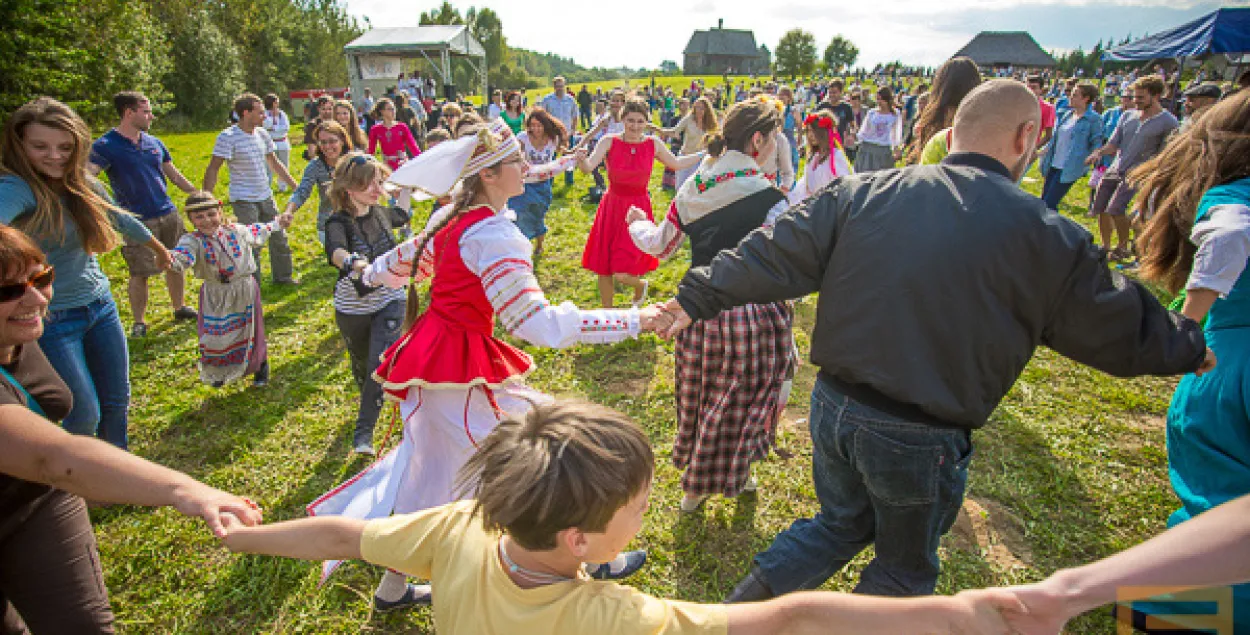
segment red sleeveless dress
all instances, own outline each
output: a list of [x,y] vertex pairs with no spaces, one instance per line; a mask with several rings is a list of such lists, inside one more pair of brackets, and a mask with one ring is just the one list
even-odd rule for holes
[[631,206],[637,206],[645,211],[648,219],[653,219],[648,187],[654,163],[655,147],[653,140],[649,136],[639,143],[627,143],[618,137],[613,139],[605,158],[609,187],[600,202],[582,257],[582,267],[600,275],[620,273],[640,276],[655,270],[659,263],[658,259],[639,250],[630,237],[625,219]]
[[533,360],[527,353],[494,337],[495,312],[486,295],[481,279],[466,267],[459,247],[461,236],[473,225],[494,215],[493,209],[483,206],[464,213],[433,237],[434,270],[430,305],[407,332],[383,354],[376,376],[390,398],[404,400],[408,387],[447,388],[468,388],[478,385],[497,388],[508,382],[519,382],[533,369]]

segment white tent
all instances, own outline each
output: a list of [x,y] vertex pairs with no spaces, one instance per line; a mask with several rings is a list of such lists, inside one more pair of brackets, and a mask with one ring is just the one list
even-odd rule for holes
[[364,88],[369,87],[375,95],[382,95],[388,86],[393,86],[402,68],[403,59],[425,58],[440,76],[445,91],[453,85],[451,63],[453,57],[466,59],[481,78],[482,93],[485,99],[487,77],[486,54],[482,45],[471,36],[466,25],[431,25],[427,26],[376,28],[365,33],[344,47],[353,97],[362,95]]

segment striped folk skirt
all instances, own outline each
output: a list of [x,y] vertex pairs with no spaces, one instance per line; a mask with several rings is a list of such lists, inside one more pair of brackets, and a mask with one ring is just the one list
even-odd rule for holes
[[740,494],[750,475],[750,463],[764,459],[775,444],[775,425],[784,405],[780,400],[782,383],[790,377],[797,362],[792,334],[793,310],[788,303],[751,304],[723,312],[711,320],[697,321],[677,336],[675,368],[678,431],[673,450],[673,465],[685,470],[681,481],[683,492],[694,495],[719,494],[730,497]]
[[216,382],[229,383],[246,375],[256,373],[267,357],[267,352],[260,289],[252,275],[236,275],[228,284],[206,279],[200,290],[198,330],[200,357],[199,362],[201,381],[211,384]]

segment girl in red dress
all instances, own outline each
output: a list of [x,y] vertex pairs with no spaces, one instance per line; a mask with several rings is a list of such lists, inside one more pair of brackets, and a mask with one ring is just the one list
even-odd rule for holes
[[[309,505],[308,513],[368,519],[431,508],[460,498],[453,479],[480,441],[494,429],[503,414],[522,414],[550,397],[527,386],[524,378],[535,368],[531,355],[494,336],[496,319],[507,333],[539,346],[565,347],[580,343],[615,343],[654,329],[656,322],[668,319],[658,308],[582,311],[571,303],[550,304],[533,274],[532,245],[506,214],[506,200],[523,192],[527,166],[519,144],[501,118],[485,126],[469,126],[459,139],[437,145],[393,174],[390,181],[439,197],[453,190],[453,203],[433,213],[425,231],[371,262],[349,257],[345,265],[362,285],[398,288],[432,277],[429,306],[384,354],[375,375],[390,400],[399,401],[404,425],[401,445],[364,471]],[[408,584],[402,573],[388,572],[375,593],[375,607],[382,610],[429,602],[429,587]],[[636,571],[646,556],[641,552],[629,552],[595,570],[598,576],[618,578]],[[420,309],[411,293],[408,308],[410,317]]]
[[638,249],[630,237],[625,219],[632,206],[644,210],[648,219],[653,218],[648,186],[655,160],[674,171],[696,166],[705,153],[676,157],[659,138],[645,134],[650,115],[647,103],[637,96],[626,99],[621,115],[624,128],[623,133],[606,135],[588,158],[585,149],[577,150],[578,166],[585,173],[591,173],[598,164],[606,159],[609,187],[600,202],[582,258],[582,267],[598,274],[598,285],[603,307],[610,308],[614,306],[615,283],[619,282],[634,290],[634,306],[638,305],[646,295],[647,282],[641,277],[657,268],[658,260]]

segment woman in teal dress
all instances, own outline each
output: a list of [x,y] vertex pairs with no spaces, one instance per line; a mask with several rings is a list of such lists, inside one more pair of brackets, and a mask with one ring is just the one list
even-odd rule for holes
[[[1160,154],[1129,177],[1141,185],[1138,201],[1155,201],[1155,214],[1140,241],[1143,277],[1160,282],[1174,292],[1183,287],[1186,292],[1182,313],[1191,320],[1203,321],[1207,344],[1219,362],[1208,374],[1184,376],[1176,390],[1167,417],[1167,439],[1170,479],[1181,506],[1167,521],[1171,527],[1250,492],[1250,262],[1250,91],[1243,90],[1212,107],[1190,130],[1174,138]],[[1250,583],[1233,587],[1234,633],[1250,633]],[[1137,612],[1174,615],[1187,609],[1181,604],[1134,605]],[[1188,606],[1190,610],[1211,612],[1210,607]],[[1184,627],[1184,618],[1171,618]]]

